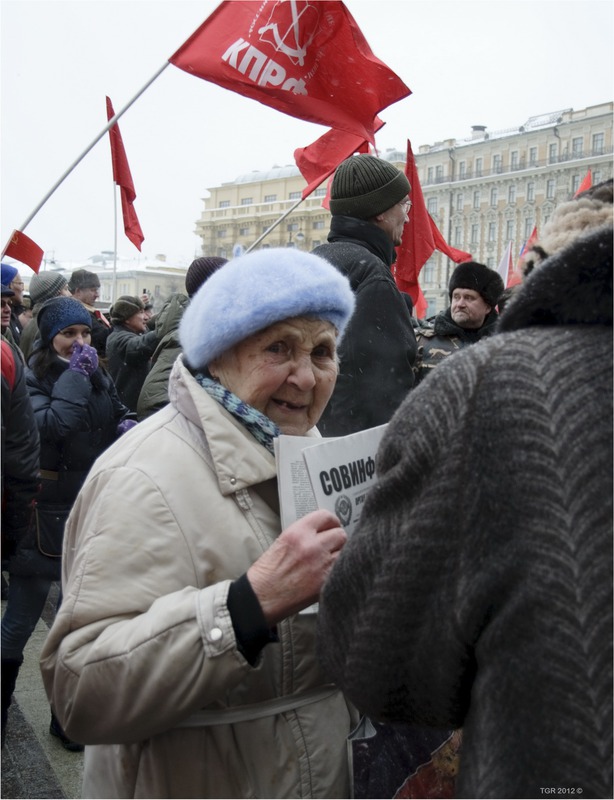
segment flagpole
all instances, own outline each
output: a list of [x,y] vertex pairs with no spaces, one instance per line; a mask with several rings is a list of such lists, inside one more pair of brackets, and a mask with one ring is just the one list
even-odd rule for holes
[[112,288],[111,305],[114,303],[117,295],[117,243],[118,239],[117,216],[117,188],[113,180],[114,206],[114,249],[113,272],[113,281]]
[[267,230],[263,232],[259,238],[255,241],[246,249],[244,255],[250,252],[289,215],[321,185],[326,181],[329,175],[320,182],[320,183],[313,187],[311,191],[304,197],[302,197],[276,220]]
[[169,65],[168,60],[122,109],[114,115],[101,132],[88,146],[68,169],[63,174],[53,186],[34,210],[27,218],[17,230],[23,232],[27,226],[53,194],[68,176],[106,133],[160,75]]

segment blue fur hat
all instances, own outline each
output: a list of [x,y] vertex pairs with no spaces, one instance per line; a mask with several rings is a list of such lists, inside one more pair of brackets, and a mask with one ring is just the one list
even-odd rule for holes
[[68,327],[77,324],[92,326],[92,319],[90,313],[81,302],[71,297],[59,296],[46,301],[42,304],[38,313],[37,320],[42,346],[49,346],[56,334]]
[[228,349],[249,336],[275,323],[292,317],[305,316],[329,321],[336,327],[340,339],[354,308],[355,300],[348,280],[332,265],[318,256],[288,248],[272,248],[253,252],[229,261],[212,275],[193,297],[182,318],[180,325],[180,341],[187,360],[192,368],[203,368]]
[[7,287],[10,287],[11,282],[13,281],[18,274],[18,269],[11,265],[5,262],[1,262],[1,283]]

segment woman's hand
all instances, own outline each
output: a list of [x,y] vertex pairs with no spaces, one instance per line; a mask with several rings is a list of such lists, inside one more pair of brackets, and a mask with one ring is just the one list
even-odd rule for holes
[[329,511],[319,510],[310,513],[295,522],[283,531],[272,545],[248,570],[247,577],[261,605],[267,623],[270,627],[317,601],[322,586],[337,557],[347,540],[347,536],[336,516]]
[[73,371],[78,372],[88,378],[96,371],[99,362],[97,352],[94,348],[87,344],[81,344],[75,342],[69,364],[69,369]]

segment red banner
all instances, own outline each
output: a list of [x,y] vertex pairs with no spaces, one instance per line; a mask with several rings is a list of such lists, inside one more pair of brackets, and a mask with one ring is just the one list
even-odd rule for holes
[[14,230],[10,240],[4,252],[5,255],[18,261],[30,267],[37,274],[45,252],[31,239],[22,232]]
[[[302,193],[303,200],[310,195],[322,182],[334,172],[341,162],[355,153],[369,153],[369,141],[352,134],[332,128],[311,144],[305,147],[295,150],[294,157],[298,168],[308,184]],[[376,118],[373,130],[378,131],[385,123]]]
[[428,212],[426,207],[410,142],[408,139],[405,173],[410,183],[410,197],[412,204],[409,214],[409,222],[406,223],[401,244],[397,250],[397,260],[395,266],[395,280],[400,290],[405,292],[411,296],[418,318],[422,317],[426,311],[426,304],[418,280],[419,273],[434,251],[438,250],[457,263],[471,259],[471,254],[456,249],[448,245]]
[[[144,238],[138,218],[133,205],[136,195],[132,178],[118,124],[116,123],[109,130],[112,157],[113,179],[120,188],[122,211],[126,236],[140,251]],[[110,99],[106,97],[107,119],[110,121],[115,115]]]
[[343,3],[338,0],[291,0],[253,2],[241,0],[225,0],[168,61],[194,75],[251,98],[291,116],[346,131],[373,143],[375,118],[380,111],[410,94],[410,90],[395,73],[374,55],[355,21]]

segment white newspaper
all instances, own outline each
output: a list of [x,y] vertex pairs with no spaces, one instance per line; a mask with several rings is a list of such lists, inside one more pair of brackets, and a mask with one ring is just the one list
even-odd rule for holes
[[383,425],[343,437],[318,439],[307,437],[281,435],[275,439],[282,529],[316,508],[327,509],[336,514],[349,536],[356,527],[368,489],[374,484],[376,475],[375,460],[380,441],[387,426]]

